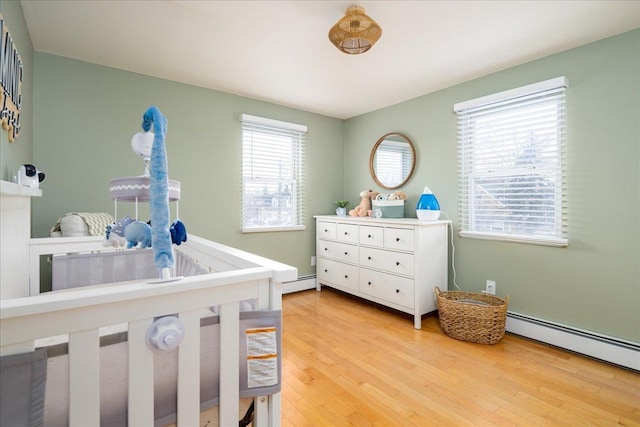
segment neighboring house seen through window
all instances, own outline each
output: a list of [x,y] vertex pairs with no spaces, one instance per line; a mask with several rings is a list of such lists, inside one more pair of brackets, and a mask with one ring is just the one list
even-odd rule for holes
[[304,229],[303,219],[304,199],[303,195],[304,145],[304,137],[307,130],[305,126],[242,114],[241,116],[242,130],[242,232],[250,232]]
[[565,92],[567,81],[566,77],[561,77],[457,104],[453,108],[458,115],[459,191],[460,200],[461,236],[557,246],[568,246],[565,211]]

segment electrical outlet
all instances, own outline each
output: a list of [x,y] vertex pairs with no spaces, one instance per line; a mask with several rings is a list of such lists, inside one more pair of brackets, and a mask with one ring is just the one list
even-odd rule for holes
[[316,256],[311,256],[311,266],[315,266],[316,264]]
[[488,294],[495,295],[496,291],[496,282],[492,280],[487,280],[486,283],[486,287],[484,291],[483,292]]

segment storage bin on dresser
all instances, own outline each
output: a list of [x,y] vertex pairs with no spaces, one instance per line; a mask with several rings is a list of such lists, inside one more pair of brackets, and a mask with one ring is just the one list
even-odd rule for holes
[[364,218],[329,216],[315,216],[317,241],[317,291],[325,285],[413,315],[415,329],[421,329],[421,316],[436,309],[434,290],[437,285],[441,290],[448,287],[448,221],[421,221],[410,218]]

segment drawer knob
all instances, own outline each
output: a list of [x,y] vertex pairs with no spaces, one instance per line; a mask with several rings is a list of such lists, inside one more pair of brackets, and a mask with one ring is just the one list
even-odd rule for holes
[[369,256],[368,259],[369,260],[373,259]]
[[401,291],[398,289],[396,289],[396,293],[399,293]]
[[373,283],[369,281],[368,284],[369,286]]
[[396,239],[396,242],[399,242],[400,240],[400,239],[398,236]]
[[401,263],[397,261],[396,264],[396,266],[399,266],[400,264]]
[[348,275],[343,276],[346,278],[344,279],[348,279]]
[[328,248],[325,247],[324,250],[327,251],[328,251]]
[[369,234],[368,237],[369,238],[373,237]]
[[344,232],[345,237],[347,234],[348,236],[348,232]]
[[327,273],[328,271],[328,269],[324,269],[324,272]]
[[348,255],[348,252],[343,253],[346,255]]
[[324,232],[328,232],[328,229],[325,229]]

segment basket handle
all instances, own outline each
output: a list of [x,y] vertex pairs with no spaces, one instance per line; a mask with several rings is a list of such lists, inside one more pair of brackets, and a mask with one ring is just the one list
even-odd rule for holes
[[507,294],[506,298],[505,296],[505,302],[507,306],[509,302],[509,295]]
[[442,293],[438,286],[435,286],[434,288],[434,292],[436,296],[440,295]]

